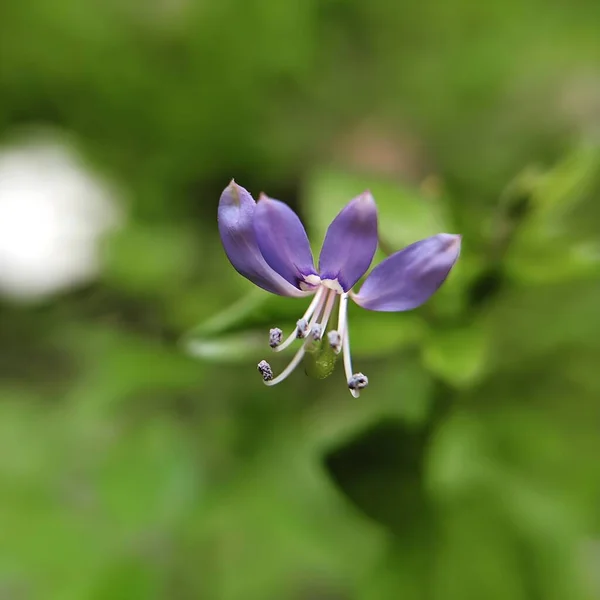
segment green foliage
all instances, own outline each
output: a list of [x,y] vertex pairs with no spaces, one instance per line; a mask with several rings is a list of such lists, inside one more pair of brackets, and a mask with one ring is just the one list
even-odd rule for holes
[[[126,193],[123,226],[104,241],[100,277],[86,287],[28,306],[2,300],[0,314],[0,597],[36,599],[379,600],[592,600],[593,561],[584,550],[600,533],[598,453],[600,334],[600,227],[597,75],[599,3],[498,2],[398,3],[383,0],[171,2],[43,0],[0,4],[0,132],[3,144],[38,125],[69,134],[86,157]],[[232,176],[256,194],[262,189],[296,206],[317,249],[331,219],[349,199],[370,188],[379,205],[381,237],[377,261],[417,239],[443,231],[463,234],[463,253],[447,284],[426,305],[408,314],[377,313],[349,308],[354,364],[371,382],[358,400],[350,396],[327,343],[313,350],[297,373],[277,388],[264,388],[254,366],[268,355],[268,329],[277,326],[289,333],[306,303],[257,291],[231,268],[220,247],[215,217],[218,194]],[[290,356],[269,359],[277,373]]]

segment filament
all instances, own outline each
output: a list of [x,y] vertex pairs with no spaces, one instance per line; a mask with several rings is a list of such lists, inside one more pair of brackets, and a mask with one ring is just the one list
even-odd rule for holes
[[285,369],[276,377],[268,381],[264,381],[265,385],[270,386],[276,385],[286,379],[295,369],[304,357],[306,347],[310,340],[308,339],[304,341],[304,342]]
[[[327,288],[319,287],[306,311],[300,321],[310,319],[315,312],[320,312],[322,306],[322,302],[325,300],[324,295]],[[290,346],[297,338],[297,328],[295,328],[293,332],[286,338],[286,340],[276,347],[272,349],[276,352],[280,352]],[[309,325],[309,333],[310,331],[310,324]]]
[[[342,340],[342,344],[343,360],[346,379],[349,384],[353,376],[351,355],[350,350],[350,346],[349,331],[347,317],[348,293],[343,293],[340,299],[340,303],[338,325],[338,331]],[[360,390],[349,388],[352,395],[357,399],[360,395]]]
[[328,294],[322,317],[320,322],[323,334],[325,332],[336,300],[337,294],[334,290],[330,290]]
[[[270,386],[276,385],[286,379],[292,373],[302,360],[305,354],[307,346],[314,340],[312,333],[318,327],[322,327],[317,323],[322,314],[328,318],[331,313],[335,296],[330,300],[324,292],[327,289],[322,287],[317,292],[315,298],[309,307],[303,318],[306,319],[308,315],[312,314],[309,324],[308,333],[304,342],[285,369],[276,377],[270,380],[264,381],[265,385]],[[293,339],[296,339],[295,332]]]
[[342,339],[344,338],[345,331],[347,324],[347,316],[348,294],[344,292],[340,297],[339,313],[338,318],[338,326],[337,330],[339,334]]

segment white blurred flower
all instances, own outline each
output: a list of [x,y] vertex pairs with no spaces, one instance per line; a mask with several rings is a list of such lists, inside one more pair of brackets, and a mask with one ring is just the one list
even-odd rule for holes
[[61,143],[44,141],[17,144],[0,150],[0,294],[22,300],[39,298],[93,279],[99,271],[99,244],[101,236],[118,223],[119,215],[112,192],[106,184],[84,167],[77,155],[70,147]]

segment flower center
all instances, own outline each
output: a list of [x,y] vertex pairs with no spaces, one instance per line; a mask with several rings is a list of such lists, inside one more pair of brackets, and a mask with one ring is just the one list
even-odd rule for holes
[[[285,369],[277,377],[273,377],[273,372],[268,362],[263,360],[259,363],[258,368],[266,385],[272,386],[286,379],[294,370],[302,360],[310,343],[323,343],[324,334],[328,331],[327,336],[327,342],[336,354],[343,353],[344,366],[348,387],[354,397],[359,397],[361,389],[365,388],[368,384],[368,378],[360,372],[353,375],[347,317],[348,294],[344,291],[337,279],[322,279],[317,275],[305,276],[305,281],[300,284],[301,288],[308,290],[315,290],[315,295],[304,315],[298,320],[294,331],[283,341],[282,329],[276,328],[270,329],[269,344],[276,352],[284,350],[298,339],[304,340],[300,348]],[[339,297],[339,312],[337,329],[326,330],[328,326],[338,295]]]
[[323,286],[335,292],[340,295],[344,293],[344,291],[341,285],[337,279],[322,279],[317,275],[312,274],[304,277],[304,281],[299,283],[300,288],[305,291],[311,291],[320,286]]

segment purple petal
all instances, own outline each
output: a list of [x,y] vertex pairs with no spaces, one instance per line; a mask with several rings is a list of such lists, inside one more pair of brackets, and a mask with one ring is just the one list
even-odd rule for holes
[[376,266],[366,279],[358,294],[352,298],[356,303],[369,310],[389,312],[411,310],[423,304],[442,285],[459,256],[461,243],[461,236],[442,233],[415,243],[392,255]]
[[364,274],[370,266],[378,244],[377,219],[377,209],[372,195],[368,191],[350,201],[335,218],[327,230],[319,261],[320,279],[337,279],[344,290],[348,291]]
[[256,239],[253,223],[255,215],[256,203],[248,191],[232,181],[222,194],[220,200],[218,210],[218,223],[220,236],[227,256],[235,269],[242,275],[263,289],[276,294],[286,296],[301,296],[306,295],[289,283],[267,265],[259,249]]
[[295,286],[304,281],[304,276],[316,274],[312,254],[306,232],[300,220],[294,211],[283,202],[261,195],[256,206],[254,222],[254,229],[258,245],[263,256],[268,265],[290,283]]

